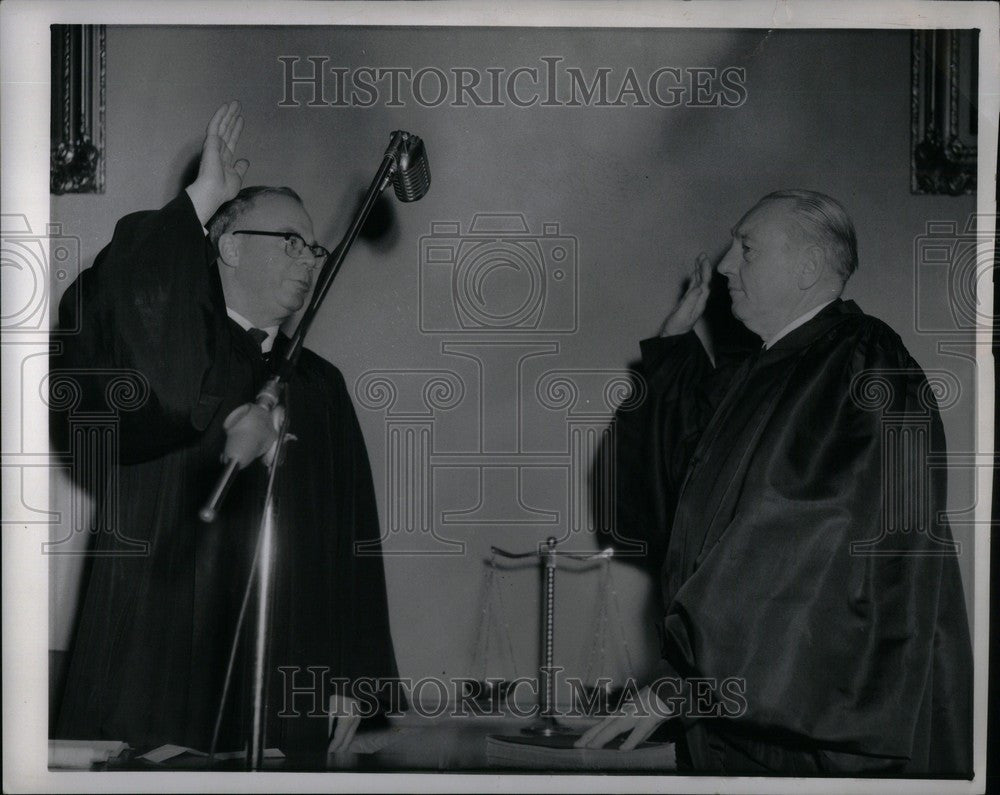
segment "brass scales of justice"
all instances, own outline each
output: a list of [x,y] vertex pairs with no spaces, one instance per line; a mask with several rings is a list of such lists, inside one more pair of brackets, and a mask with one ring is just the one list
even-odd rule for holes
[[[613,623],[618,629],[620,648],[624,652],[627,674],[633,670],[631,654],[622,629],[621,613],[610,565],[614,550],[610,547],[592,554],[577,554],[558,550],[556,538],[550,537],[535,550],[515,553],[492,546],[482,590],[479,627],[473,657],[474,663],[481,662],[483,680],[473,683],[479,688],[473,700],[495,706],[509,694],[510,681],[486,676],[491,634],[499,635],[504,642],[496,645],[500,656],[506,655],[516,679],[517,668],[503,602],[502,592],[496,580],[498,557],[510,560],[540,559],[543,566],[543,591],[541,609],[541,652],[537,679],[538,705],[536,720],[520,731],[524,736],[546,738],[579,734],[579,729],[572,728],[559,721],[557,712],[555,655],[556,575],[559,558],[583,564],[596,564],[602,567],[598,611],[594,636],[596,643],[591,645],[584,681],[596,683],[587,695],[598,695],[599,714],[606,714],[613,708],[616,694],[609,677],[594,680],[593,673],[602,673],[607,661],[607,643]],[[573,568],[574,572],[592,570],[592,565]],[[611,608],[615,613],[616,623],[610,620]]]

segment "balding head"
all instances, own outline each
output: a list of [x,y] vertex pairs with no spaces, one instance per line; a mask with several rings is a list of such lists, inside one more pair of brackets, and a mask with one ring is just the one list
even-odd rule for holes
[[853,222],[841,204],[827,195],[813,191],[797,189],[776,191],[762,198],[757,206],[774,201],[786,201],[804,242],[816,244],[823,249],[833,272],[838,273],[845,283],[858,267],[858,255],[856,234]]

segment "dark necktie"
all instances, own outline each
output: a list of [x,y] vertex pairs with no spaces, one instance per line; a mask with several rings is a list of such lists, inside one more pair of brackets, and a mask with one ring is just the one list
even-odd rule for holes
[[269,352],[264,352],[261,346],[268,336],[267,332],[261,329],[253,327],[247,330],[248,334],[261,350],[261,354],[265,359],[269,359]]

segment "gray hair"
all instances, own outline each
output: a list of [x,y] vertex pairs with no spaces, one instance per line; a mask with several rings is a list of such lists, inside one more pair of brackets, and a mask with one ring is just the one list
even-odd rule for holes
[[821,246],[827,254],[828,260],[845,281],[853,274],[859,265],[856,232],[851,219],[841,204],[834,199],[822,193],[806,190],[781,190],[769,194],[761,199],[758,204],[778,200],[788,200],[792,202],[792,210],[802,231],[808,238]]
[[209,239],[213,246],[217,247],[220,237],[245,213],[252,209],[261,198],[268,196],[282,196],[290,198],[302,204],[300,196],[293,190],[287,187],[257,186],[249,186],[240,190],[234,198],[221,205],[206,225],[209,235]]

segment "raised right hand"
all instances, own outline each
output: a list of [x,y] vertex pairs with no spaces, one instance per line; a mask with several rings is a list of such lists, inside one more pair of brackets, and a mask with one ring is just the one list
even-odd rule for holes
[[661,331],[661,336],[669,336],[683,334],[693,329],[704,312],[710,292],[710,286],[713,269],[707,254],[703,252],[698,256],[695,270],[691,276],[687,287],[677,306],[664,321]]
[[206,224],[219,206],[236,196],[242,185],[243,178],[249,166],[247,159],[235,159],[235,149],[244,125],[239,101],[233,101],[218,107],[207,128],[197,177],[187,190],[202,225]]

